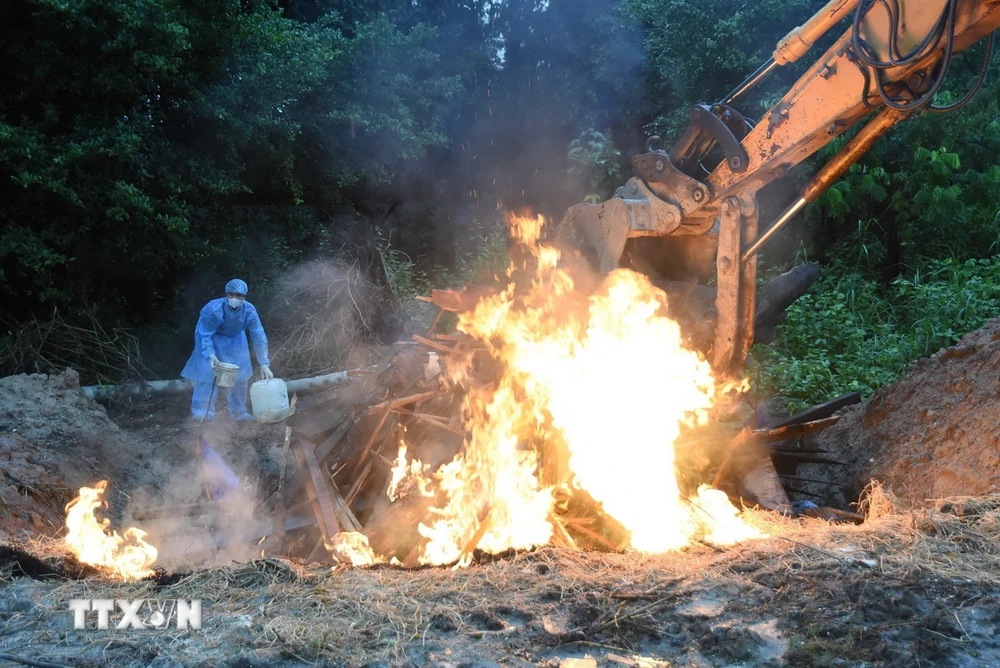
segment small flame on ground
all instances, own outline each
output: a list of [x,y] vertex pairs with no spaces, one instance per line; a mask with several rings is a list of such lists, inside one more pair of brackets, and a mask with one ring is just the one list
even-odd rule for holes
[[126,580],[137,580],[154,574],[151,568],[157,557],[157,549],[145,541],[146,532],[134,527],[127,529],[122,536],[115,531],[107,531],[110,521],[106,518],[99,523],[94,513],[99,506],[104,505],[102,497],[109,481],[100,481],[94,488],[82,487],[78,496],[66,506],[68,534],[65,539],[66,544],[80,562],[109,571]]
[[340,563],[355,566],[369,566],[380,562],[369,544],[367,536],[357,532],[339,532],[331,539],[332,543],[326,545],[328,552]]

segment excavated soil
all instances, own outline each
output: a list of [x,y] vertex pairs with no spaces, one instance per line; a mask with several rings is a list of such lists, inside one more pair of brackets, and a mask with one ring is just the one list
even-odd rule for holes
[[807,465],[799,471],[803,477],[834,479],[847,485],[843,493],[821,485],[811,485],[807,489],[839,507],[856,500],[859,492],[872,478],[880,481],[902,501],[919,507],[925,500],[960,495],[980,496],[1000,491],[1000,317],[962,339],[959,344],[914,363],[905,377],[877,392],[870,400],[845,412],[840,422],[815,437],[810,444],[828,450],[831,456],[845,464],[842,470],[826,465]]
[[0,528],[0,543],[30,535],[55,536],[62,526],[64,518],[63,507],[73,497],[62,475],[51,472],[55,467],[51,453],[32,444],[14,433],[0,433]]
[[[69,369],[58,375],[31,374],[0,378],[0,431],[13,434],[31,444],[41,455],[44,465],[55,468],[71,488],[93,483],[93,476],[101,469],[111,468],[107,474],[117,478],[126,478],[121,455],[128,451],[118,426],[110,420],[104,408],[80,392],[79,375],[73,370]],[[150,455],[150,448],[134,442],[135,458]]]

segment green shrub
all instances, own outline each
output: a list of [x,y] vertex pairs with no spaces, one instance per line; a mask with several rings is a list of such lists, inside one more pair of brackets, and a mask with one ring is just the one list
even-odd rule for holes
[[569,145],[568,155],[571,165],[568,172],[572,175],[579,176],[587,188],[586,201],[596,202],[607,199],[621,182],[621,171],[620,167],[621,153],[606,135],[594,130],[590,130],[583,133]]
[[777,341],[754,349],[755,385],[765,393],[781,395],[792,412],[848,391],[859,391],[865,396],[900,377],[910,362],[958,341],[963,335],[982,326],[989,319],[1000,315],[1000,257],[961,262],[950,259],[928,261],[929,270],[899,277],[886,286],[838,259],[824,267],[824,274],[811,291],[788,309],[788,317],[780,327]]

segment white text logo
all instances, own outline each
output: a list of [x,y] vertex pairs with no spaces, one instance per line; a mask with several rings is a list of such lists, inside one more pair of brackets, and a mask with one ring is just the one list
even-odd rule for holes
[[[88,625],[88,617],[94,619],[89,613],[96,613],[96,628],[104,630],[111,628],[113,623],[115,629],[164,629],[169,627],[172,619],[176,621],[176,629],[181,630],[193,629],[200,630],[202,622],[202,609],[200,600],[168,600],[160,601],[145,599],[134,600],[110,599],[74,599],[69,602],[69,608],[74,614],[74,626],[76,630],[85,630]],[[117,607],[118,612],[116,621],[111,618]]]

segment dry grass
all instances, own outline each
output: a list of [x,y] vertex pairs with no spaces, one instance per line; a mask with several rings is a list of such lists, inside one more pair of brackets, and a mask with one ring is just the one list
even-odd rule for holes
[[270,354],[273,363],[285,376],[302,375],[317,375],[339,370],[366,357],[375,338],[394,308],[391,292],[368,278],[357,264],[315,262],[301,267],[285,278],[277,296],[267,310],[260,315],[269,324]]
[[[936,578],[988,581],[996,579],[1000,562],[1000,495],[970,499],[959,498],[939,500],[929,508],[903,511],[896,511],[891,497],[880,485],[870,485],[862,504],[870,513],[864,525],[831,524],[815,519],[785,519],[769,513],[749,513],[751,520],[775,538],[761,544],[780,552],[775,540],[796,546],[799,560],[806,562],[835,560],[842,563],[860,563],[881,573],[900,577],[919,571]],[[966,515],[957,514],[954,509],[966,509]]]
[[[283,559],[268,558],[192,573],[168,584],[149,580],[128,585],[95,578],[61,584],[52,594],[59,601],[89,597],[199,599],[203,600],[207,641],[225,644],[238,630],[245,643],[259,652],[337,661],[403,660],[406,650],[446,631],[457,642],[473,639],[500,641],[525,631],[514,618],[533,620],[529,626],[553,644],[574,640],[603,629],[654,623],[651,616],[682,597],[693,598],[710,591],[740,596],[759,587],[761,575],[799,572],[820,580],[827,573],[882,582],[961,581],[964,587],[995,588],[1000,557],[1000,497],[944,500],[922,511],[887,512],[889,498],[875,487],[869,495],[870,508],[883,513],[863,525],[832,525],[816,519],[794,520],[759,511],[746,511],[745,518],[771,536],[728,549],[699,545],[674,554],[604,553],[545,548],[454,571],[445,568],[406,570],[389,567],[354,568],[296,564]],[[588,601],[603,614],[584,624],[567,618],[566,607],[569,601]],[[39,540],[27,548],[38,555],[57,555],[59,546]],[[148,637],[158,645],[172,641],[170,631]],[[117,631],[101,632],[105,642]],[[837,589],[832,580],[826,590]]]
[[76,313],[72,322],[66,320],[56,308],[48,320],[36,319],[17,324],[9,329],[8,338],[0,352],[0,375],[10,375],[18,373],[58,373],[67,368],[79,369],[84,383],[112,384],[126,380],[136,380],[149,377],[149,372],[142,361],[137,338],[123,329],[118,328],[106,329],[93,308]]

